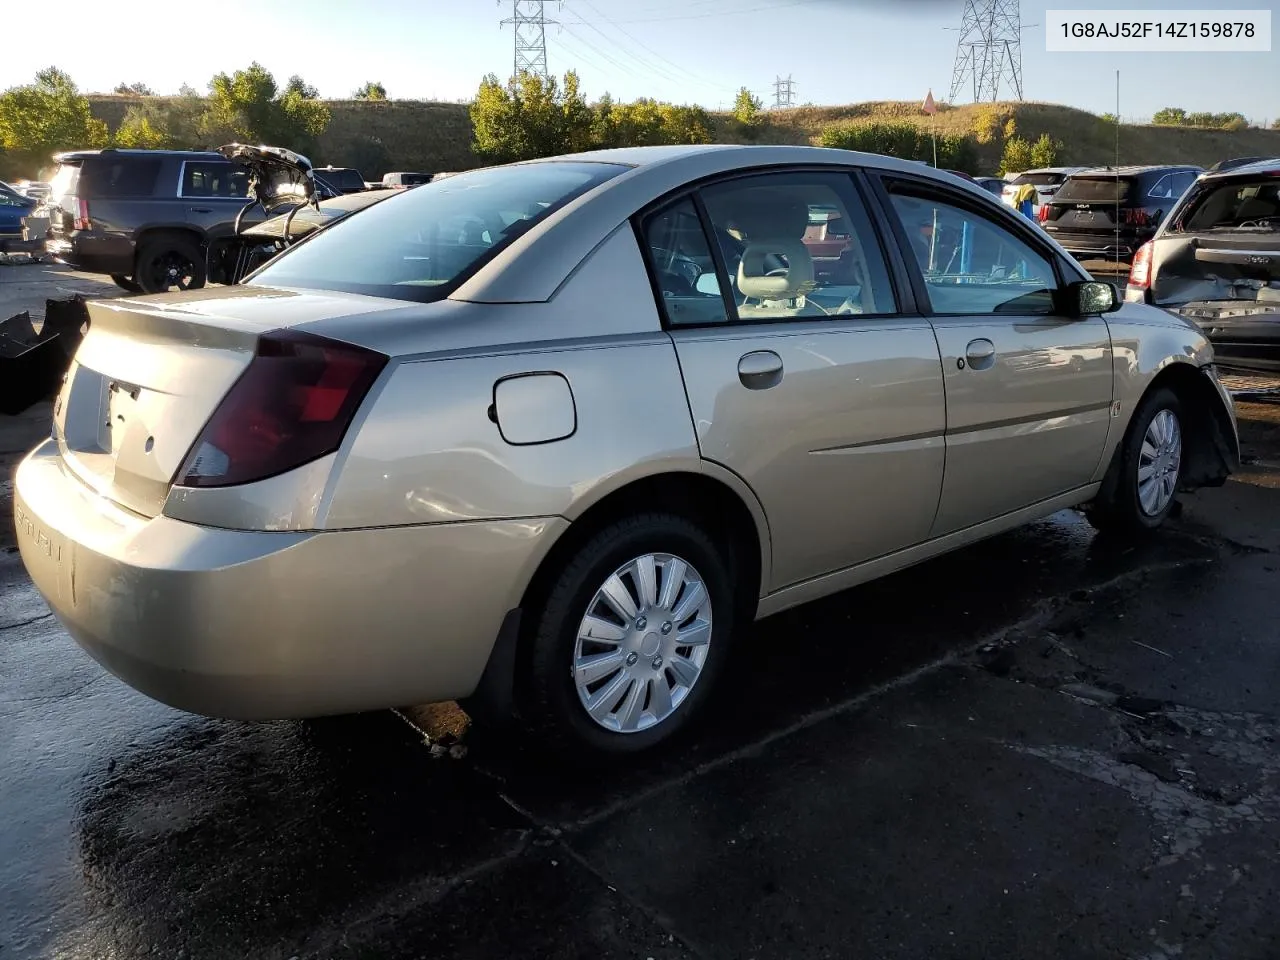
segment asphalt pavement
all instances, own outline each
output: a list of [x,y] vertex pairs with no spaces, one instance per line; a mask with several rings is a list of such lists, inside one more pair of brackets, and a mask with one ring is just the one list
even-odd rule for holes
[[[450,706],[301,723],[235,723],[189,716],[153,703],[102,672],[63,632],[24,576],[8,521],[0,534],[0,958],[587,958],[959,958],[1094,957],[1166,960],[1273,958],[1280,952],[1280,691],[1280,635],[1273,611],[1280,547],[1280,396],[1239,404],[1247,464],[1226,487],[1189,496],[1172,528],[1139,544],[1105,542],[1070,511],[875,583],[764,621],[743,638],[706,719],[680,747],[606,771],[549,762],[526,742],[473,728]],[[47,430],[47,408],[0,422],[0,512],[10,515],[10,468]]]

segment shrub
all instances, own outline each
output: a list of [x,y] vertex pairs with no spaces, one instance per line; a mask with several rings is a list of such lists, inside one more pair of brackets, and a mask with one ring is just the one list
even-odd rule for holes
[[[881,154],[908,160],[932,162],[934,145],[931,133],[911,122],[868,122],[846,124],[829,127],[821,133],[820,144],[825,147]],[[977,151],[973,138],[951,134],[937,136],[937,163],[940,168],[957,169],[972,173],[977,168]]]

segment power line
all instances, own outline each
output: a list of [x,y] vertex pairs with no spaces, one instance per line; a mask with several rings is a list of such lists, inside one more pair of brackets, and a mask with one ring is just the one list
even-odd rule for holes
[[[627,24],[664,22],[720,17],[732,14],[736,16],[746,13],[777,10],[785,8],[818,3],[830,3],[830,0],[786,0],[786,2],[715,12],[621,20],[611,21],[615,24]],[[586,21],[574,21],[580,25]]]
[[790,74],[785,80],[778,75],[774,83],[774,108],[787,108],[794,107],[795,103],[794,84]]
[[[545,5],[561,0],[511,0],[512,16],[501,21],[501,25],[513,25],[514,32],[513,78],[525,72],[547,78],[546,25],[555,25],[556,21],[546,19]],[[499,5],[504,1],[498,0]]]
[[[689,79],[684,81],[679,75],[672,75],[670,71],[664,71],[673,82],[680,83],[692,81],[716,91],[723,91],[729,89],[694,73],[665,57],[607,16],[588,0],[582,0],[585,6],[592,10],[602,21],[616,29],[621,34],[637,46],[648,52],[651,56],[661,61]],[[589,21],[583,21],[590,27],[607,40],[625,51],[623,47]],[[629,51],[626,51],[632,58],[645,65],[647,69],[653,70],[653,66]],[[690,5],[698,2],[698,0],[690,0]]]

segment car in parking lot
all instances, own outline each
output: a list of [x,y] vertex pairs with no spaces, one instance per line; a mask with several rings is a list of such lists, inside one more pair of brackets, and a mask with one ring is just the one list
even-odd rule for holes
[[[80,270],[108,274],[120,288],[133,293],[202,288],[208,279],[209,247],[233,236],[238,221],[250,225],[297,201],[287,192],[263,207],[242,211],[249,203],[253,169],[216,151],[189,151],[109,149],[59,153],[47,209],[51,217],[46,251],[60,261]],[[321,196],[336,196],[337,191],[317,183]]]
[[1072,174],[1040,209],[1038,218],[1045,231],[1073,255],[1085,259],[1115,259],[1129,261],[1135,251],[1152,237],[1165,216],[1202,172],[1200,167],[1180,165],[1150,165],[1098,168]]
[[1247,371],[1280,372],[1280,159],[1236,165],[1200,177],[1170,213],[1154,237],[1138,250],[1130,271],[1125,299],[1170,309],[1198,324],[1213,344],[1220,365]]
[[7,252],[8,246],[19,244],[23,239],[23,221],[36,207],[36,201],[23,195],[12,189],[0,184],[5,189],[0,189],[0,253]]
[[1047,167],[1025,171],[1002,183],[1001,188],[1002,201],[1011,207],[1015,206],[1014,198],[1019,188],[1025,184],[1034,186],[1038,198],[1033,202],[1033,215],[1038,214],[1041,206],[1053,197],[1068,177],[1085,169],[1081,167]]
[[[18,466],[13,492],[20,552],[33,581],[72,636],[109,670],[152,697],[193,712],[249,719],[319,716],[459,698],[480,717],[518,716],[543,742],[583,754],[645,751],[675,736],[712,694],[736,638],[752,622],[1071,506],[1083,506],[1093,524],[1121,536],[1157,528],[1170,514],[1177,490],[1222,484],[1239,457],[1233,407],[1214,370],[1212,346],[1192,324],[1147,304],[1123,304],[1038,229],[971,183],[891,157],[805,147],[682,146],[609,150],[469,171],[391,196],[296,243],[234,287],[89,303],[90,326],[56,401],[52,435]],[[821,270],[809,249],[837,219],[842,226]]]

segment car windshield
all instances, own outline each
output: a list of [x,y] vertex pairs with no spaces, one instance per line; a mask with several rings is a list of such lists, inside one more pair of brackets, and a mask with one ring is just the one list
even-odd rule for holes
[[1132,183],[1131,177],[1104,176],[1085,177],[1074,176],[1068,178],[1057,192],[1054,199],[1059,202],[1098,203],[1119,203],[1127,199]]
[[629,168],[619,164],[556,161],[487,168],[436,181],[376,204],[357,217],[345,218],[282,255],[249,278],[253,285],[333,290],[423,302],[442,299],[492,255],[550,212]]
[[1273,177],[1213,185],[1205,184],[1189,201],[1183,212],[1171,227],[1171,232],[1188,233],[1211,231],[1261,229],[1271,231],[1280,230],[1280,177]]

